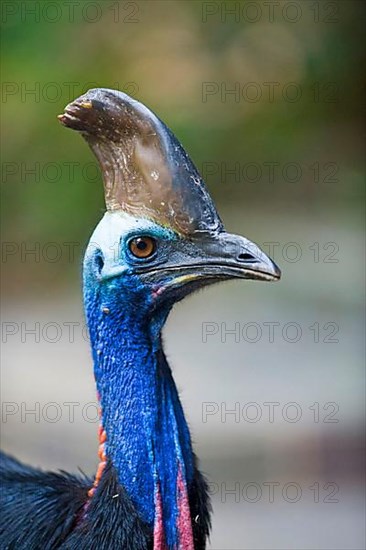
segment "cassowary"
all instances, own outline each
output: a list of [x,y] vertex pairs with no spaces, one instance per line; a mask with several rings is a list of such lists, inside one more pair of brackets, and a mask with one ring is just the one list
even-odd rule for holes
[[206,285],[235,278],[271,281],[280,278],[280,270],[256,245],[243,237],[227,233],[201,178],[189,157],[170,130],[145,106],[122,93],[106,89],[93,89],[67,106],[60,120],[66,127],[79,131],[88,143],[100,164],[103,176],[107,211],[95,230],[85,253],[83,272],[85,312],[89,331],[100,410],[99,451],[100,462],[94,479],[63,473],[41,472],[3,454],[1,470],[1,492],[0,547],[4,549],[64,549],[189,550],[205,548],[210,526],[210,507],[206,482],[198,469],[189,432],[172,374],[163,351],[161,332],[172,306],[187,295]]

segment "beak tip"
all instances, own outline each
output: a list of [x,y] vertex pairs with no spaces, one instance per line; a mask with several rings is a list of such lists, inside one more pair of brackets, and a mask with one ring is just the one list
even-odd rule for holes
[[282,274],[281,270],[273,260],[271,260],[272,266],[272,272],[274,279],[274,281],[279,281],[281,278]]

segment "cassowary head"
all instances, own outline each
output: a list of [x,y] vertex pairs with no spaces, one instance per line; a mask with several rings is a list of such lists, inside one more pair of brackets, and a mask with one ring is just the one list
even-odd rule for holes
[[120,484],[124,487],[142,519],[154,532],[154,550],[185,548],[202,547],[208,532],[209,520],[206,491],[195,466],[190,436],[173,379],[163,351],[160,332],[172,305],[194,290],[217,281],[238,278],[272,281],[280,277],[280,270],[257,246],[245,238],[226,232],[202,180],[192,162],[170,130],[146,107],[122,93],[104,89],[94,89],[68,105],[60,119],[63,124],[82,133],[100,163],[103,176],[107,211],[95,230],[87,249],[84,261],[84,301],[94,361],[94,369],[101,408],[101,461],[91,494],[96,490],[106,463],[110,462]]
[[280,271],[270,258],[248,239],[226,232],[203,182],[194,165],[176,138],[160,119],[144,106],[123,93],[106,89],[95,89],[89,91],[66,107],[64,114],[59,117],[63,124],[82,133],[100,163],[103,176],[107,211],[94,232],[85,255],[85,272],[90,283],[98,284],[108,293],[120,294],[140,308],[141,315],[147,310],[170,309],[171,305],[196,289],[217,281],[238,278],[270,281],[280,278]]

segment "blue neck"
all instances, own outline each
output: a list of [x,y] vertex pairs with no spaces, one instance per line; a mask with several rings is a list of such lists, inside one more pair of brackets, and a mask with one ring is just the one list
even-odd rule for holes
[[138,289],[139,281],[131,277],[129,290],[116,279],[111,282],[98,284],[90,280],[86,274],[84,284],[84,299],[93,355],[95,376],[101,407],[101,423],[106,432],[106,455],[115,467],[119,480],[130,496],[144,521],[153,526],[157,520],[157,497],[160,503],[164,536],[168,547],[177,548],[179,541],[179,479],[188,487],[193,475],[193,456],[189,432],[172,375],[162,350],[160,332],[170,308],[158,314],[147,316],[147,307],[150,297],[146,295],[142,287]]

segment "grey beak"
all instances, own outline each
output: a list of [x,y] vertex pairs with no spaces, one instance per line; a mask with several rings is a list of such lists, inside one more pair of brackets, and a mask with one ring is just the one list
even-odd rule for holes
[[278,280],[281,276],[281,272],[279,268],[270,257],[266,254],[253,242],[241,236],[225,232],[221,232],[211,243],[208,247],[208,256],[212,259],[206,258],[206,266],[213,262],[219,262],[221,268],[221,272],[231,274],[235,277],[260,280],[271,281]]
[[177,255],[173,255],[160,266],[156,265],[150,268],[141,267],[139,271],[144,276],[160,282],[162,277],[168,280],[168,287],[182,287],[197,282],[201,286],[217,281],[237,278],[270,281],[280,280],[281,272],[277,265],[254,243],[243,237],[223,231],[215,234],[202,234],[191,241],[182,242],[182,248]]

